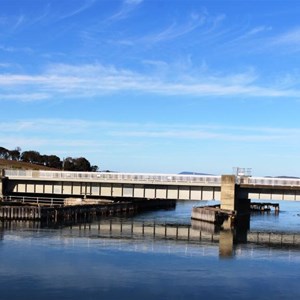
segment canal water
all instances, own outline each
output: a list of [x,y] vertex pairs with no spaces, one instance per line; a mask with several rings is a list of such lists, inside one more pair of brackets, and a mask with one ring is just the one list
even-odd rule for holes
[[[218,244],[207,242],[193,243],[171,240],[115,238],[79,235],[66,235],[64,229],[48,229],[19,224],[18,230],[6,225],[0,227],[0,287],[0,299],[52,299],[85,299],[143,299],[300,299],[300,247],[291,247],[260,245],[250,243],[237,245],[235,251],[235,255],[228,259],[220,257]],[[280,202],[281,210],[278,216],[273,213],[252,215],[250,230],[274,232],[300,233],[300,203],[292,202]],[[190,224],[191,209],[195,202],[179,202],[174,210],[166,210],[144,213],[133,217],[135,221],[145,221],[161,223]]]

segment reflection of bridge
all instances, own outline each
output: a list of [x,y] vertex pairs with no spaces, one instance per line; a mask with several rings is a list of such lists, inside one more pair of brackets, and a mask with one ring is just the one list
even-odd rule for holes
[[[61,228],[57,231],[61,236],[69,238],[83,237],[88,238],[104,240],[133,241],[144,241],[148,240],[163,241],[167,241],[170,243],[185,243],[193,245],[202,245],[219,244],[219,253],[221,257],[230,257],[234,255],[238,243],[257,244],[264,247],[281,248],[289,248],[300,249],[300,233],[248,232],[223,231],[216,232],[214,226],[203,222],[203,226],[200,230],[198,224],[194,225],[164,224],[158,224],[151,222],[145,222],[116,219],[103,219],[92,223],[85,223],[73,225],[67,225]],[[29,221],[26,222],[12,221],[10,222],[2,222],[0,229],[9,232],[22,232],[24,236],[32,234],[32,229],[39,231],[42,223]],[[47,229],[43,229],[43,233],[47,233]],[[26,227],[31,230],[26,231]]]
[[[167,224],[144,222],[117,221],[110,219],[112,220],[102,220],[97,223],[89,224],[83,224],[75,226],[70,226],[68,227],[71,231],[88,232],[88,235],[116,237],[149,238],[175,240],[194,242],[219,242],[221,237],[220,232],[214,230],[214,225],[212,224],[203,223],[205,230],[199,228],[198,226],[195,228],[189,225]],[[255,243],[259,244],[300,246],[300,234],[284,233],[258,232],[244,232],[247,236],[247,242]]]
[[198,223],[195,227],[189,225],[169,224],[160,224],[145,222],[139,222],[116,220],[102,220],[97,223],[76,225],[77,226],[69,226],[64,229],[65,233],[67,229],[69,236],[80,236],[96,238],[125,239],[139,240],[144,239],[148,239],[165,241],[182,242],[196,244],[210,243],[219,244],[219,253],[220,257],[231,257],[235,255],[236,246],[240,243],[259,244],[260,246],[275,247],[290,247],[300,249],[300,234],[275,233],[261,232],[254,232],[240,231],[238,232],[229,230],[225,231],[215,232],[213,224],[202,223],[206,230],[199,229]]
[[[196,243],[203,242],[219,242],[222,237],[222,231],[218,231],[213,224],[206,223],[202,223],[203,227],[199,227],[199,223],[190,225],[178,224],[168,224],[117,219],[102,219],[92,223],[70,224],[65,224],[62,230],[70,235],[79,236],[122,238],[145,239],[170,240]],[[255,231],[245,232],[240,233],[235,243],[243,242],[279,246],[291,246],[300,247],[300,233],[261,232]],[[26,227],[31,228],[40,228],[42,223],[30,221],[21,222],[17,221],[2,222],[2,227],[8,229],[18,229]]]
[[[189,175],[161,174],[147,174],[88,172],[47,171],[21,170],[5,170],[0,178],[0,195],[53,195],[65,197],[112,197],[116,198],[120,197],[133,198],[160,199],[191,200],[220,200],[221,196],[221,192],[226,184],[223,184],[223,176]],[[239,186],[239,198],[282,200],[292,200],[300,201],[300,179],[288,178],[276,178],[233,176],[234,184]]]

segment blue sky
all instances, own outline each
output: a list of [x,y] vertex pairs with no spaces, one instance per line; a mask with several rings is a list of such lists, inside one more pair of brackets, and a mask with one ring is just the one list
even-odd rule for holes
[[300,175],[300,1],[292,0],[235,0],[211,1],[187,0],[0,0],[0,145],[12,149],[18,146],[24,150],[36,150],[43,154],[55,154],[62,158],[68,156],[84,156],[100,168],[128,172],[144,172],[177,173],[185,170],[218,174],[230,173],[235,166],[253,168],[253,175]]

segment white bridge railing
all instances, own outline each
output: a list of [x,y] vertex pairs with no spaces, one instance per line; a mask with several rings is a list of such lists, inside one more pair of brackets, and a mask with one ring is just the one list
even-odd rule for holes
[[[195,175],[173,174],[162,174],[140,173],[126,173],[104,172],[81,172],[59,171],[20,170],[5,170],[5,176],[12,179],[29,179],[70,180],[74,180],[78,181],[83,180],[87,180],[103,182],[104,181],[113,182],[150,183],[186,183],[210,185],[217,186],[221,186],[221,176],[205,175]],[[237,183],[252,185],[275,186],[279,186],[300,187],[300,178],[286,178],[264,177],[251,177],[237,176]]]
[[103,172],[79,172],[57,171],[46,171],[24,170],[5,170],[5,176],[12,179],[14,178],[27,179],[50,179],[58,180],[56,179],[69,180],[85,180],[102,181],[125,182],[136,182],[153,183],[157,182],[176,183],[190,183],[209,184],[219,186],[221,185],[221,176],[203,175],[160,174],[132,173],[125,173]]
[[[249,177],[244,183],[246,183],[250,185],[258,185],[275,186],[279,186],[300,187],[300,179],[294,178],[278,178],[258,177]],[[244,182],[242,180],[241,183],[243,183]]]

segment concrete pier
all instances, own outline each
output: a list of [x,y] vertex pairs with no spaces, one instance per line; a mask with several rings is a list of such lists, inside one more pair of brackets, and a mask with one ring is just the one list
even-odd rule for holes
[[234,211],[237,210],[237,205],[238,187],[236,183],[236,176],[234,175],[222,175],[221,178],[221,209]]
[[237,184],[236,175],[222,175],[221,180],[221,203],[220,207],[216,206],[194,207],[192,213],[192,219],[194,219],[207,222],[211,222],[227,228],[230,228],[238,223],[243,222],[244,218],[248,219],[250,212],[250,199],[244,198],[240,190],[240,186]]
[[243,216],[251,214],[250,213],[250,199],[246,198],[241,189],[240,190],[240,185],[236,183],[236,176],[234,175],[222,175],[221,180],[221,209],[226,210],[235,211],[237,217],[239,218]]
[[224,210],[221,209],[217,206],[204,206],[202,207],[193,207],[192,212],[192,217],[191,215],[192,220],[198,220],[216,224],[221,225],[222,225],[224,221],[234,217],[236,212],[232,211]]

